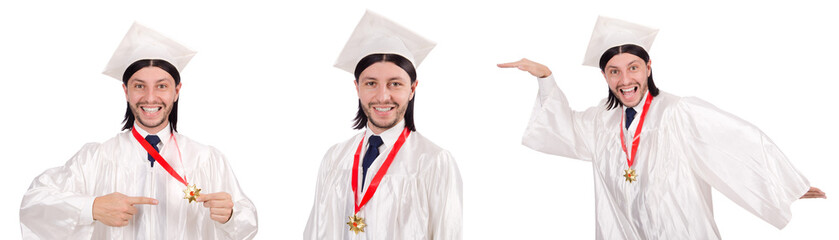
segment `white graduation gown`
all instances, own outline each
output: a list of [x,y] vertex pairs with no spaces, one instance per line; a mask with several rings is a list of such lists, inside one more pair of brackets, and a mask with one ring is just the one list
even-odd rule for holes
[[[134,138],[131,131],[125,131],[103,143],[88,143],[63,166],[49,169],[34,179],[29,189],[24,196],[20,208],[20,225],[24,239],[250,239],[257,233],[257,217],[255,207],[242,191],[225,157],[215,148],[198,143],[177,133],[164,144],[160,152],[177,173],[185,176],[190,185],[195,184],[204,193],[226,192],[230,194],[234,203],[233,215],[227,223],[222,224],[210,219],[209,209],[197,202],[189,203],[183,198],[185,186],[176,180],[157,163],[151,168],[145,150]],[[159,205],[135,205],[138,211],[125,227],[111,227],[92,219],[92,205],[95,197],[106,195],[116,192],[129,196],[140,196],[154,198],[159,201]],[[183,159],[179,160],[178,148]]]
[[[593,162],[595,190],[596,239],[720,239],[719,233],[714,222],[711,192],[711,186],[745,209],[778,228],[783,228],[791,218],[790,204],[809,190],[809,183],[791,164],[772,141],[756,127],[739,118],[697,98],[676,96],[662,92],[652,100],[642,131],[634,165],[637,175],[637,182],[628,183],[623,175],[628,164],[619,139],[622,108],[606,110],[605,101],[582,112],[571,110],[566,98],[552,77],[539,79],[539,95],[522,141],[524,145],[540,152]],[[635,122],[627,134],[631,146]]]
[[[367,227],[357,235],[349,230],[347,223],[354,212],[354,200],[351,184],[354,155],[360,142],[364,137],[365,141],[360,157],[361,162],[365,152],[369,133],[360,133],[347,141],[332,146],[322,160],[317,182],[314,202],[304,234],[304,239],[332,240],[349,239],[369,240],[382,239],[462,239],[462,186],[461,177],[455,161],[449,152],[437,146],[417,132],[412,132],[396,155],[388,171],[381,181],[375,194],[359,212],[357,216],[364,218]],[[368,170],[364,190],[365,191],[386,158],[404,125],[401,123],[381,134],[385,145],[377,158]],[[361,181],[361,163],[359,163],[358,181]],[[364,192],[358,194],[360,202]]]

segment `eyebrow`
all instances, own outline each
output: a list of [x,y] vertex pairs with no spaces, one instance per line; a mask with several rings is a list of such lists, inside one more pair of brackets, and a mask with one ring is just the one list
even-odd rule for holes
[[[393,77],[388,79],[385,81],[399,80],[403,80],[403,78],[401,77]],[[362,78],[362,80],[378,80],[378,78],[372,77],[366,77]]]
[[[629,66],[634,64],[638,62],[638,60],[632,60],[631,62],[626,65]],[[609,68],[618,68],[618,66],[613,65],[609,65],[605,67],[608,69]]]
[[[145,83],[147,82],[153,82],[152,81],[147,81],[146,81],[142,79],[135,78],[129,79],[128,83],[129,82],[133,82],[132,81]],[[165,82],[163,81],[169,80],[166,78],[161,78],[163,79],[159,79],[155,81],[153,81],[155,84],[156,83]]]

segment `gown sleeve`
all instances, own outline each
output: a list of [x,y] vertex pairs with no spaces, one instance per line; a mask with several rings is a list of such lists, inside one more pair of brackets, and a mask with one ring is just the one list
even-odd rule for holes
[[775,144],[760,130],[749,123],[706,102],[696,98],[682,98],[672,116],[676,137],[680,138],[685,155],[683,159],[687,159],[694,173],[703,180],[740,206],[778,228],[783,228],[789,221],[791,217],[790,205],[809,190],[809,181],[799,173]]
[[324,156],[319,167],[315,191],[314,201],[306,226],[304,230],[303,239],[310,240],[335,238],[334,233],[326,224],[325,219],[329,218],[324,216],[328,214],[324,209],[328,209],[330,207],[323,196],[325,189],[328,175],[331,163],[333,163],[334,153],[340,145],[336,144],[330,148]]
[[220,239],[251,239],[257,234],[258,228],[258,224],[257,211],[255,206],[242,190],[228,162],[222,153],[216,149],[212,148],[213,157],[216,161],[213,162],[219,163],[215,172],[222,175],[212,179],[216,179],[215,184],[230,194],[234,204],[233,213],[229,221],[224,224],[211,220],[217,229],[222,230],[217,232],[221,234]]
[[531,118],[523,136],[522,144],[532,149],[549,154],[562,156],[582,160],[591,161],[593,155],[590,146],[593,141],[595,120],[597,110],[593,107],[583,112],[578,112],[571,109],[565,96],[556,84],[553,75],[545,78],[539,78],[539,93],[531,115]]
[[20,225],[23,239],[90,239],[93,233],[94,225],[92,214],[92,207],[95,196],[88,193],[87,184],[84,173],[89,166],[93,166],[96,164],[86,164],[95,159],[99,143],[90,143],[86,145],[62,166],[49,169],[34,179],[29,188],[23,197],[20,208]]
[[434,160],[435,165],[430,172],[426,175],[427,181],[431,182],[429,192],[429,229],[431,239],[450,239],[457,240],[462,239],[462,228],[463,224],[462,219],[462,206],[463,202],[462,195],[462,179],[454,159],[448,151],[443,150],[438,154]]

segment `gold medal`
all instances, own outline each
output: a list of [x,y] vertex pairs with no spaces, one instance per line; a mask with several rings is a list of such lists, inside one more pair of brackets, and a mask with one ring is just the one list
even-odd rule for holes
[[[184,199],[187,199],[190,204],[193,200],[197,202],[196,198],[200,196],[200,189],[196,188],[194,184],[191,187],[186,180],[185,176],[183,177],[176,172],[171,166],[148,141],[143,138],[135,128],[132,128],[132,134],[137,141],[141,144],[151,158],[153,158],[162,167],[175,179],[186,186],[188,188],[182,191],[185,193]],[[173,133],[170,139],[174,140],[174,146],[178,148],[178,155],[180,161],[180,150],[178,146],[177,139]]]
[[626,157],[627,161],[628,168],[623,176],[627,179],[624,180],[631,183],[637,180],[635,170],[631,168],[635,161],[637,151],[640,141],[640,134],[642,130],[644,123],[646,115],[649,111],[648,111],[653,98],[652,94],[648,91],[646,95],[647,98],[644,104],[642,113],[633,138],[634,139],[631,146],[631,154],[627,150],[627,145],[625,139],[623,124],[625,122],[619,122],[620,136],[621,146],[624,153]]
[[184,199],[187,199],[189,202],[190,203],[194,201],[198,202],[197,201],[196,198],[200,196],[200,193],[201,189],[198,189],[193,183],[193,185],[186,187],[188,188],[183,190],[184,194],[185,194]]
[[[354,199],[354,215],[349,217],[350,221],[346,223],[350,228],[349,230],[353,232],[357,235],[359,232],[363,232],[366,225],[363,218],[356,216],[363,206],[365,206],[375,193],[383,177],[387,172],[396,155],[411,132],[406,126],[403,130],[400,136],[394,144],[391,151],[375,175],[359,204],[358,183],[358,174],[352,174],[352,179],[351,183]],[[354,155],[354,160],[352,169],[354,173],[359,173],[359,163],[360,153],[364,142],[362,138],[359,144],[357,150]]]
[[629,181],[631,184],[633,181],[637,181],[636,178],[637,175],[636,174],[634,169],[627,169],[626,171],[625,169],[625,174],[623,176],[626,178],[625,181]]
[[365,229],[366,225],[363,218],[356,216],[358,215],[354,215],[349,217],[350,221],[346,224],[350,227],[350,231],[353,231],[356,235],[360,232],[364,232],[364,227]]

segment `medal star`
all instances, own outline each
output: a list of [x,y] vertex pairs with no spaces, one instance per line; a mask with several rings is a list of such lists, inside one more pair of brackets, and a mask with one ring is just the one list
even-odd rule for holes
[[200,196],[200,193],[201,189],[195,188],[197,187],[193,184],[192,186],[188,186],[186,190],[185,188],[183,191],[185,194],[184,199],[187,199],[189,202],[190,203],[194,201],[198,202],[197,201],[196,198]]
[[625,174],[623,176],[626,178],[625,181],[629,181],[631,183],[635,181],[637,181],[636,178],[637,175],[636,174],[634,169],[627,169],[626,171],[625,169]]
[[359,217],[356,215],[349,217],[350,221],[346,223],[350,228],[349,230],[354,232],[356,235],[360,232],[364,232],[364,227],[365,229],[366,225],[363,218]]

